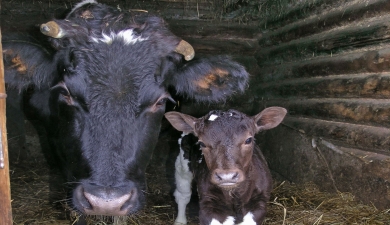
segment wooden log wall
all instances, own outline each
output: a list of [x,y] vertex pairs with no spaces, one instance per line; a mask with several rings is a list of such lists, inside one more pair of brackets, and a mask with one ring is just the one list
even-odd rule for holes
[[234,108],[252,115],[269,106],[281,106],[287,108],[289,113],[282,125],[257,137],[273,171],[279,174],[281,178],[300,183],[313,182],[326,191],[350,192],[359,200],[367,204],[373,204],[380,208],[390,208],[390,62],[390,0],[321,1],[307,8],[291,9],[278,19],[260,21],[256,24],[240,24],[228,21],[186,20],[182,18],[167,18],[171,28],[174,33],[190,42],[194,47],[197,55],[210,54],[230,54],[245,65],[252,75],[249,88],[244,95],[240,95],[221,105],[200,106],[192,103],[182,106],[181,111],[195,115],[202,115],[211,109],[222,108]]
[[252,92],[257,94],[259,107],[278,105],[288,109],[289,115],[280,128],[267,132],[263,138],[263,148],[269,161],[271,168],[287,179],[297,182],[306,182],[313,181],[328,190],[350,192],[365,203],[373,204],[381,208],[390,208],[390,50],[390,0],[349,1],[333,1],[328,5],[323,4],[308,8],[299,16],[292,17],[288,16],[269,22],[264,21],[260,25],[267,28],[258,42],[259,48],[255,54],[259,69],[257,76],[257,83],[251,85]]

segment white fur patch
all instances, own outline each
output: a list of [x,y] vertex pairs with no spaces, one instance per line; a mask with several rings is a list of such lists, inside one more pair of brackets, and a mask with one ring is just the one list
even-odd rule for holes
[[[187,224],[187,221],[185,213],[186,211],[186,207],[190,200],[192,191],[191,186],[193,175],[188,166],[189,160],[184,158],[184,152],[181,147],[182,137],[178,141],[180,148],[180,152],[176,160],[175,165],[175,175],[176,189],[174,193],[176,203],[178,204],[178,212],[177,216],[175,220],[175,224]],[[184,137],[186,134],[184,133],[180,136]]]
[[216,219],[212,219],[211,223],[209,224],[212,225],[235,225],[234,221],[235,221],[234,217],[230,216],[229,215],[223,223],[221,223],[217,220]]
[[213,114],[209,117],[208,121],[209,120],[210,121],[214,121],[219,117],[217,115]]
[[240,225],[257,225],[257,224],[253,219],[254,216],[253,215],[251,212],[249,212],[244,216],[243,221],[244,222],[237,224]]
[[69,14],[71,14],[77,9],[81,7],[86,4],[99,4],[95,1],[97,0],[85,0],[83,1],[82,1],[75,5]]
[[122,40],[125,45],[136,44],[134,43],[141,42],[149,39],[147,38],[142,38],[141,36],[137,36],[133,34],[133,29],[126,29],[128,30],[123,30],[118,33],[111,32],[110,34],[102,34],[102,38],[94,38],[93,36],[92,40],[97,43],[102,42],[108,44],[112,44],[112,42],[116,39]]

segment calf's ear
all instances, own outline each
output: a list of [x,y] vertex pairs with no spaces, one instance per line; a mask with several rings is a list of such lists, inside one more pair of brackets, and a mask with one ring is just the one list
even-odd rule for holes
[[165,113],[165,116],[174,128],[185,133],[194,133],[194,127],[197,119],[191,116],[177,112],[171,111],[173,112],[169,112]]
[[270,107],[265,109],[257,115],[253,116],[255,123],[256,128],[256,132],[260,132],[259,131],[271,129],[277,126],[282,122],[284,118],[287,113],[287,109],[280,107]]
[[183,94],[198,101],[205,102],[217,102],[224,101],[233,94],[239,92],[243,92],[247,86],[249,77],[249,75],[244,67],[227,56],[213,56],[199,59],[195,59],[188,62],[172,71],[167,81],[168,85],[173,85],[179,94]]

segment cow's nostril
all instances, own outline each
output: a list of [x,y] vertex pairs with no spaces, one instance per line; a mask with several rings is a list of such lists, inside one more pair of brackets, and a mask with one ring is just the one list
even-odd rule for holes
[[131,194],[130,193],[114,198],[107,198],[96,196],[90,193],[84,191],[84,195],[86,199],[87,199],[91,206],[91,208],[86,208],[84,209],[87,214],[92,215],[109,215],[122,216],[127,215],[128,211],[129,210],[123,209],[123,207],[127,201],[131,198]]
[[239,178],[239,173],[237,172],[235,173],[234,174],[232,178],[232,180],[238,180]]

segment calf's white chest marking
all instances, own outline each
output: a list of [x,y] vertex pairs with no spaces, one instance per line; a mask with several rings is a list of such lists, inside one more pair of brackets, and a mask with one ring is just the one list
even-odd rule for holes
[[230,216],[228,216],[226,220],[222,223],[221,223],[215,219],[212,219],[210,225],[257,225],[257,224],[253,219],[253,214],[250,212],[248,212],[244,217],[242,222],[238,224],[235,224],[234,221],[235,221],[234,217]]

